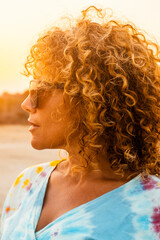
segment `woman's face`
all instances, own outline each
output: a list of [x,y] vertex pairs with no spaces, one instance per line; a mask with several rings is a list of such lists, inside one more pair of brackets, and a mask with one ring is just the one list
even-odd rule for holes
[[[43,149],[52,148],[57,149],[66,147],[65,146],[65,138],[64,134],[66,129],[67,123],[66,114],[67,108],[67,104],[63,103],[63,90],[61,90],[57,89],[53,91],[48,93],[42,99],[42,95],[39,100],[39,104],[37,108],[33,108],[30,95],[26,98],[22,104],[22,108],[29,113],[29,116],[28,121],[31,125],[29,129],[30,132],[32,136],[31,140],[31,144],[33,148],[38,149]],[[63,105],[59,108],[63,115],[61,115],[61,120],[59,115],[59,113],[57,117],[57,109],[62,103]]]

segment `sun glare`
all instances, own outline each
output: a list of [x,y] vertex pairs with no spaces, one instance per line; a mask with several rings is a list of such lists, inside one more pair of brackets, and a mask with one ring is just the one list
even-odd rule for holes
[[[0,24],[1,31],[0,34],[1,41],[0,50],[1,51],[0,58],[0,93],[4,91],[21,91],[26,88],[25,80],[24,76],[19,75],[23,70],[23,64],[30,47],[40,32],[47,27],[52,25],[55,20],[67,14],[80,15],[80,11],[91,5],[94,5],[100,8],[111,8],[116,15],[130,20],[140,27],[145,29],[149,34],[157,39],[157,41],[160,41],[159,25],[160,19],[159,8],[160,10],[160,1],[156,0],[152,1],[148,0],[120,0],[122,1],[116,0],[83,0],[79,1],[67,0],[59,0],[55,5],[55,1],[51,0],[42,1],[34,0],[23,1],[19,0],[11,1],[7,0],[1,3]],[[20,84],[20,78],[22,79]]]

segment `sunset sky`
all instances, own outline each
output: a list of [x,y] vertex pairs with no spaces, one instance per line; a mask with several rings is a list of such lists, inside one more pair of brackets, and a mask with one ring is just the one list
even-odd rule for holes
[[28,86],[28,79],[19,73],[23,71],[23,65],[30,48],[38,36],[38,34],[46,28],[52,25],[54,21],[68,14],[72,14],[74,16],[80,15],[81,10],[85,9],[90,5],[94,5],[99,8],[111,8],[116,16],[127,19],[133,22],[140,28],[145,30],[160,43],[160,16],[159,12],[160,8],[160,0],[55,0],[26,0],[28,1],[20,0],[5,0],[0,2],[0,94],[4,91],[13,92],[23,92]]

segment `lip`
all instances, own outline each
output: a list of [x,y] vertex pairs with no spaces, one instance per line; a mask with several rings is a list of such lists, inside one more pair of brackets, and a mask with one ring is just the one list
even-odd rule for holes
[[33,122],[28,119],[28,121],[31,126],[30,125],[29,130],[30,132],[40,127],[39,125],[34,122]]

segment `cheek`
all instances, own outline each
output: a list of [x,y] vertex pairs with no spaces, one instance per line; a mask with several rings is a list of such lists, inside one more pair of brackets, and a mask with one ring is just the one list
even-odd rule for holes
[[42,124],[39,129],[32,133],[31,143],[32,147],[38,150],[43,149],[55,149],[64,148],[65,144],[65,134],[66,124],[63,122],[62,121],[57,123],[53,122],[50,118],[50,121],[47,121]]
[[[51,115],[50,116],[48,120],[47,118],[47,124],[45,124],[43,131],[45,137],[47,141],[47,144],[49,148],[62,148],[64,147],[66,142],[65,141],[65,133],[67,126],[67,121],[65,113],[64,115],[59,114],[55,111],[52,111]],[[61,111],[64,112],[64,109]]]
[[50,125],[44,133],[43,136],[44,134],[44,139],[46,139],[46,143],[49,149],[50,148],[60,148],[64,147],[65,143],[65,128],[66,128],[64,124],[62,123],[57,123],[59,124],[54,124]]

